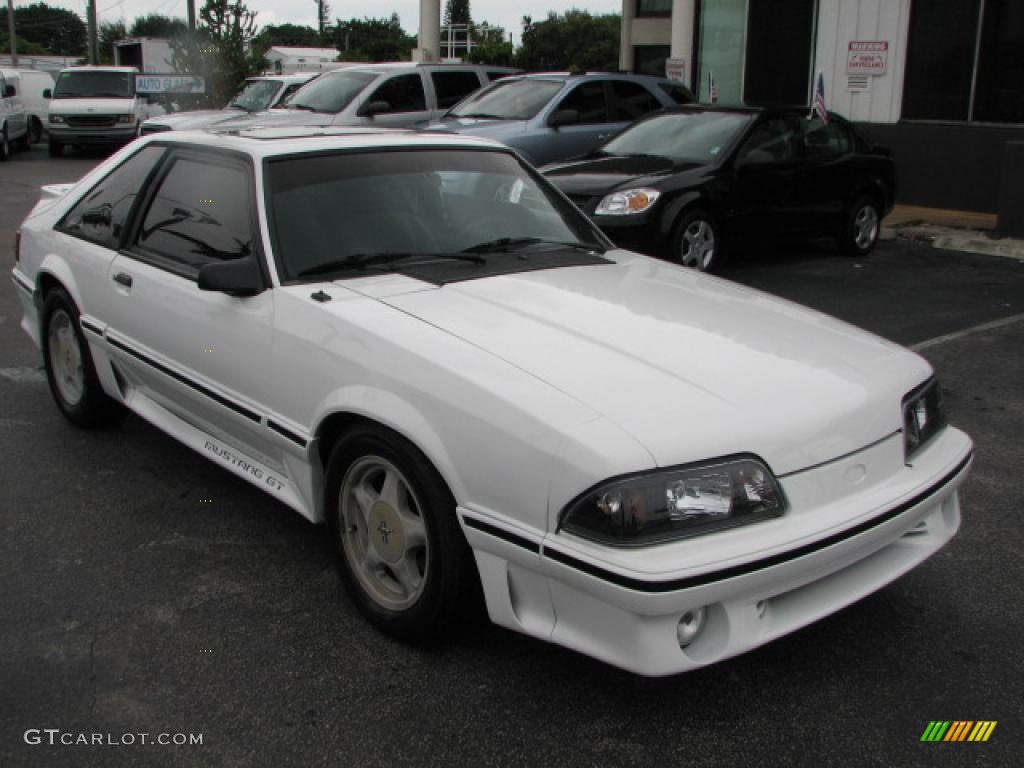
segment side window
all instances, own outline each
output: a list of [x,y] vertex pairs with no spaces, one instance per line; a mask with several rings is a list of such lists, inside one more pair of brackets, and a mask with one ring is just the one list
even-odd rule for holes
[[566,96],[558,106],[558,110],[569,109],[576,110],[579,115],[578,123],[599,123],[608,122],[608,112],[603,81],[588,81],[577,86]]
[[848,132],[844,126],[835,121],[824,124],[816,117],[812,119],[803,119],[802,124],[805,152],[808,159],[823,159],[840,157],[850,152],[851,140]]
[[739,151],[738,158],[751,163],[777,163],[792,162],[795,156],[794,145],[794,131],[789,122],[782,118],[770,118],[757,125],[752,131]]
[[612,122],[632,121],[662,107],[656,97],[640,84],[634,82],[617,80],[612,82],[612,86],[615,100],[612,116]]
[[276,104],[271,106],[280,106],[286,104],[294,92],[304,84],[302,83],[293,83],[286,86],[283,90]]
[[665,83],[659,83],[659,88],[671,98],[676,104],[688,104],[694,101],[692,93],[684,86]]
[[105,177],[68,212],[57,226],[58,230],[111,249],[119,248],[126,219],[148,175],[165,153],[164,147],[150,145],[133,155]]
[[480,88],[481,84],[478,75],[472,71],[433,71],[431,77],[437,99],[437,108],[446,109],[461,101],[463,97]]
[[173,161],[173,165],[163,179],[144,217],[137,244],[143,249],[182,265],[197,268],[211,261],[245,257],[252,252],[254,234],[252,229],[251,200],[248,170],[240,165],[209,160],[180,157]]
[[367,103],[375,101],[386,101],[389,105],[388,113],[395,113],[419,111],[426,111],[426,102],[421,75],[417,73],[402,75],[391,78],[378,87],[370,97]]

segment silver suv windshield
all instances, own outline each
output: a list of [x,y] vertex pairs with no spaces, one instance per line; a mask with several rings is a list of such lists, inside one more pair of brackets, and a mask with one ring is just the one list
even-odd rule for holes
[[376,72],[343,70],[320,76],[299,90],[288,104],[288,108],[327,113],[338,113],[347,107],[358,94],[380,75]]
[[227,108],[241,109],[248,112],[263,111],[268,109],[276,92],[281,84],[278,80],[249,80],[227,106]]
[[82,70],[61,72],[58,76],[53,91],[53,99],[82,98],[133,98],[135,94],[135,72],[119,72]]
[[531,119],[564,87],[564,82],[559,80],[521,79],[517,80],[501,80],[466,99],[447,113],[447,116],[526,120]]

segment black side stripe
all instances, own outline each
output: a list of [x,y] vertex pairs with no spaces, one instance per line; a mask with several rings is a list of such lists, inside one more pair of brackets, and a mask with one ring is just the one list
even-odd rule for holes
[[720,570],[685,578],[667,581],[647,581],[621,575],[583,561],[545,545],[543,556],[587,574],[619,586],[639,592],[660,593],[687,589],[749,574],[800,558],[857,536],[895,518],[939,492],[967,466],[974,454],[970,454],[933,486],[907,501],[881,514],[854,527],[812,543],[760,560]]
[[104,336],[101,327],[83,317],[79,317],[79,322],[82,328],[98,336]]
[[296,433],[273,421],[268,419],[267,425],[271,430],[276,432],[286,438],[295,443],[301,447],[305,448],[308,441]]
[[526,538],[468,516],[463,516],[463,520],[466,526],[503,540],[515,545],[523,548],[535,554],[540,554],[540,545]]
[[230,409],[250,420],[257,423],[261,422],[260,415],[240,404],[175,371],[118,340],[107,335],[107,340],[111,345],[124,351],[162,373],[201,393],[225,407]]
[[15,273],[12,273],[12,277],[15,283],[24,290],[30,294],[34,294],[34,289],[31,283],[28,282]]

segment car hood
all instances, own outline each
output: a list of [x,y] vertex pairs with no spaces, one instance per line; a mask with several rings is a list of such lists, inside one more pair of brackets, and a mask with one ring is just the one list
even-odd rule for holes
[[449,117],[426,126],[425,130],[441,131],[501,140],[501,138],[510,136],[524,132],[528,122],[523,120],[487,119]]
[[649,451],[656,466],[666,466],[748,452],[761,456],[778,475],[789,473],[835,459],[897,432],[902,425],[901,397],[931,374],[927,362],[901,347],[816,311],[710,276],[623,251],[613,251],[614,264],[536,271],[467,281],[433,288],[401,276],[375,283],[371,296],[505,360],[592,408],[635,437]]
[[645,155],[631,156],[592,157],[572,162],[548,165],[542,169],[542,173],[561,190],[569,195],[601,195],[630,183],[656,186],[666,177],[688,172],[705,170],[707,166],[696,163],[680,163],[665,157]]
[[247,112],[237,109],[227,109],[223,110],[199,110],[169,114],[147,120],[147,123],[170,127],[174,130],[185,130],[200,129],[221,123],[225,121],[249,116]]

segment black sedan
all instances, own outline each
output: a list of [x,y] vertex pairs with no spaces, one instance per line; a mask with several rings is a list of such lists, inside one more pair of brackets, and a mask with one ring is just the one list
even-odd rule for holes
[[841,248],[854,255],[866,255],[877,243],[881,220],[892,207],[895,188],[894,164],[889,150],[876,146],[845,119],[830,113],[827,124],[804,109],[714,108],[687,106],[660,112],[636,123],[586,156],[543,168],[544,174],[576,203],[618,245],[654,255],[665,256],[701,270],[714,270],[723,263],[729,247],[745,242],[759,244],[770,238],[835,236]]

